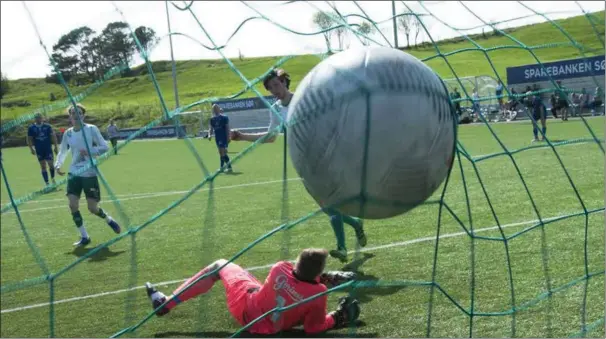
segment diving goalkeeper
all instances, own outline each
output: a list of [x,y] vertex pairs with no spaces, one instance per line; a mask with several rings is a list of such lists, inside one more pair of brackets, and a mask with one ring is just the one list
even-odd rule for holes
[[[240,325],[244,326],[276,307],[286,307],[302,300],[327,291],[327,286],[336,286],[354,279],[356,273],[335,271],[323,273],[328,252],[322,249],[305,249],[300,254],[295,265],[285,261],[277,262],[271,269],[263,285],[252,274],[235,264],[220,259],[203,269],[180,286],[168,297],[161,293],[150,282],[146,283],[147,293],[151,300],[155,310],[168,300],[164,306],[156,311],[156,316],[163,316],[179,304],[197,296],[208,292],[217,281],[221,280],[225,288],[228,310]],[[327,314],[327,295],[322,296],[282,312],[272,312],[251,326],[247,332],[258,334],[273,334],[302,325],[307,334],[323,332],[330,329],[341,327],[357,320],[360,310],[358,301],[349,297],[342,297],[336,310]],[[221,268],[216,274],[208,276],[198,281],[188,289],[179,294],[188,285],[203,275]]]

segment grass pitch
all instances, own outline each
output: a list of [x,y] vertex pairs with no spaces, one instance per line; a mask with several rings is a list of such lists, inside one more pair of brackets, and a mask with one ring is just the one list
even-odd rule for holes
[[[583,205],[587,210],[604,209],[604,155],[595,142],[557,147],[557,152],[571,179],[571,184],[551,148],[540,148],[513,154],[524,183],[507,155],[476,162],[478,176],[470,162],[462,158],[462,172],[456,159],[444,200],[464,225],[478,236],[498,238],[511,236],[536,224],[537,217],[531,198],[542,220],[551,222],[506,241],[479,239],[472,240],[450,214],[443,210],[440,226],[435,279],[443,292],[436,290],[431,305],[431,337],[461,337],[470,335],[470,317],[454,305],[482,313],[505,312],[514,306],[522,310],[513,315],[473,316],[473,337],[561,337],[580,333],[583,322],[597,326],[586,335],[603,338],[604,300],[604,251],[604,212],[590,213],[586,229]],[[57,337],[106,337],[143,319],[152,310],[142,287],[145,280],[161,284],[159,288],[168,294],[184,280],[217,258],[228,258],[281,223],[283,207],[292,221],[318,209],[289,163],[286,182],[282,181],[282,142],[259,146],[235,164],[236,175],[221,175],[176,208],[133,236],[128,236],[69,269],[53,282],[54,330]],[[438,221],[438,205],[423,205],[400,217],[365,222],[369,243],[352,266],[360,271],[364,279],[395,282],[391,287],[355,290],[361,302],[363,325],[355,332],[362,337],[421,337],[427,334],[431,287],[403,283],[432,281]],[[183,140],[134,142],[99,166],[132,226],[139,226],[203,179],[203,173]],[[14,212],[2,214],[1,241],[1,337],[46,337],[50,330],[50,284],[45,282],[6,292],[7,287],[44,275],[26,241]],[[18,207],[27,231],[50,272],[57,273],[87,253],[71,247],[79,236],[68,211],[64,188]],[[162,318],[154,317],[133,334],[137,337],[227,337],[239,328],[225,308],[224,288],[219,283],[208,295],[189,301]],[[236,263],[251,269],[261,281],[266,277],[268,265],[282,259],[294,259],[299,250],[308,246],[334,248],[335,241],[327,216],[320,215],[292,228],[285,236],[279,232],[245,253]],[[18,198],[41,187],[38,164],[25,148],[3,149],[4,166],[14,195]],[[459,140],[472,157],[503,151],[485,125],[466,125],[459,128]],[[490,125],[509,151],[529,145],[532,135],[529,122]],[[567,122],[548,121],[548,135],[551,140],[567,140],[590,137],[585,126],[578,119]],[[93,241],[89,249],[115,237],[108,226],[82,208],[85,222]],[[208,169],[218,169],[219,162],[214,143],[198,139],[192,141]],[[129,225],[102,187],[103,208],[122,222],[124,229]],[[604,117],[587,119],[598,137],[604,136]],[[250,144],[235,141],[230,147],[232,157]],[[589,273],[599,273],[586,282],[574,282],[585,275],[585,254]],[[356,249],[352,229],[346,229],[350,251]],[[351,336],[349,329],[328,332],[329,336]],[[329,310],[334,308],[340,293],[329,296]],[[344,266],[331,259],[327,268],[336,270]],[[3,206],[8,202],[4,179],[1,198]],[[581,215],[562,219],[553,218],[576,213]],[[554,293],[548,298],[540,297],[550,289]],[[582,312],[586,288],[586,313]],[[431,199],[439,199],[440,189]],[[470,199],[466,203],[464,186]]]

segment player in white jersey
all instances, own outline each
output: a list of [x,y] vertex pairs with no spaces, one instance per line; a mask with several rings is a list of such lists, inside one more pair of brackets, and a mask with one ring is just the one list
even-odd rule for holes
[[[286,153],[286,129],[282,123],[285,123],[287,118],[288,106],[294,94],[289,90],[290,80],[290,76],[282,69],[278,69],[269,73],[264,80],[264,86],[277,100],[273,105],[279,113],[281,117],[276,117],[270,110],[270,125],[267,132],[257,133],[243,133],[237,130],[232,130],[232,135],[231,139],[235,141],[241,140],[254,142],[266,136],[265,143],[273,143],[277,135],[281,130],[284,134],[285,140],[284,148]],[[345,244],[344,222],[353,227],[359,244],[363,247],[367,245],[367,239],[363,227],[363,220],[342,214],[331,208],[326,208],[322,206],[324,212],[330,216],[330,222],[337,240],[337,249],[329,252],[331,256],[338,259],[343,262],[347,262],[347,250]]]
[[[63,135],[55,167],[58,175],[64,175],[61,169],[69,151],[71,150],[72,159],[68,174],[67,189],[67,196],[73,220],[81,234],[81,239],[73,246],[85,246],[91,242],[79,210],[79,203],[82,191],[84,191],[89,212],[105,220],[115,233],[119,234],[121,230],[117,222],[98,206],[101,199],[99,182],[97,176],[96,169],[92,167],[85,169],[90,166],[89,156],[98,156],[108,151],[109,147],[97,126],[79,122],[84,120],[86,109],[81,104],[77,104],[77,110],[71,107],[67,110],[73,127],[69,128]],[[89,155],[87,149],[86,142],[93,155]],[[84,139],[85,132],[86,144]]]

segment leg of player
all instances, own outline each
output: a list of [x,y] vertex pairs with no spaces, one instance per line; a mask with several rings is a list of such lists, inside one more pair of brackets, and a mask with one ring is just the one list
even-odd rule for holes
[[[46,166],[47,164],[46,160],[40,160],[39,162],[41,170],[41,173],[46,186],[50,185],[49,184],[49,179],[47,170]],[[52,168],[52,164],[50,167]]]
[[[88,245],[91,241],[83,222],[83,219],[79,210],[79,206],[80,194],[70,194],[69,192],[75,190],[74,186],[73,179],[68,179],[68,195],[69,206],[72,216],[74,222],[80,233],[81,237],[79,241],[72,245],[80,247]],[[70,186],[70,181],[72,182],[71,187]]]
[[227,165],[227,172],[229,173],[233,172],[233,170],[231,164],[230,159],[227,152],[227,148],[225,147],[224,147],[220,149],[221,158],[222,158],[224,164]]
[[363,228],[363,223],[361,219],[355,218],[341,214],[331,209],[326,209],[325,212],[329,215],[331,224],[337,241],[337,249],[329,252],[331,256],[338,259],[342,262],[347,262],[347,251],[345,241],[344,222],[354,228],[359,245],[363,247],[366,246],[367,240]]
[[540,118],[542,129],[542,136],[540,140],[543,141],[545,140],[546,136],[546,114],[545,110],[542,110],[541,119]]
[[50,174],[51,180],[53,184],[56,184],[55,177],[55,170],[53,162],[53,159],[49,159],[46,161]]
[[538,132],[537,121],[536,121],[538,117],[535,116],[532,122],[533,130],[533,138],[531,141],[531,142],[535,142],[539,141],[538,134]]
[[105,220],[106,222],[116,234],[119,234],[121,231],[119,224],[108,214],[99,206],[100,198],[100,192],[99,187],[98,180],[96,176],[90,177],[83,178],[83,187],[87,202],[87,205],[89,212]]
[[[152,302],[152,306],[154,310],[168,300],[169,300],[167,304],[156,312],[156,316],[162,316],[168,313],[173,308],[179,304],[193,298],[206,293],[210,290],[215,283],[221,279],[221,277],[219,273],[207,276],[194,283],[189,289],[185,290],[186,287],[204,275],[217,269],[223,266],[228,262],[224,259],[220,259],[209,265],[184,282],[183,284],[173,291],[172,295],[168,297],[154,287],[151,283],[147,282],[146,285],[147,294]],[[231,268],[224,267],[228,269],[240,269],[244,272],[245,271],[234,264],[230,264]]]

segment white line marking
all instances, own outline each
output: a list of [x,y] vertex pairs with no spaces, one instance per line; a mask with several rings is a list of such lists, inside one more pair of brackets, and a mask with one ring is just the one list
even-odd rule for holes
[[[129,195],[124,195],[128,197],[126,198],[118,199],[119,202],[124,201],[151,198],[174,195],[184,194],[190,191],[188,190],[186,191],[172,191],[152,193],[140,193]],[[282,183],[284,180],[272,180],[274,181],[257,182],[234,185],[226,186],[215,187],[214,190],[228,189],[255,186],[272,184],[277,183]],[[45,207],[19,210],[20,213],[31,212],[46,210],[63,208],[67,208],[67,204],[63,204],[58,206]],[[290,178],[285,181],[290,181],[301,180],[300,178]],[[195,193],[198,193],[210,190],[207,188],[203,188]],[[2,214],[8,214],[15,213],[14,210],[10,210]],[[112,202],[117,200],[114,199],[112,200],[104,200],[107,202]],[[67,201],[64,199],[56,199],[56,201]]]
[[[396,247],[401,247],[429,241],[433,241],[437,237],[424,237],[415,239],[371,247],[362,248],[358,252],[366,252],[391,248]],[[132,291],[145,288],[145,286],[138,286],[128,289],[123,289],[95,294],[59,300],[54,302],[54,304],[58,304],[71,302],[90,299]],[[1,314],[9,313],[48,306],[51,304],[47,302],[45,303],[34,304],[0,311]],[[529,220],[527,221],[501,225],[501,228],[506,228],[531,224],[537,223],[539,220]],[[441,239],[452,238],[468,234],[463,231],[459,232],[444,234],[439,237]],[[154,286],[164,286],[183,282],[187,280],[187,279],[174,280],[157,283]],[[275,263],[259,266],[255,266],[247,268],[248,271],[253,271],[271,268]],[[474,230],[474,233],[484,232],[498,229],[498,225]],[[542,219],[548,221],[560,218],[565,215]],[[354,251],[349,251],[350,255],[356,252]]]

